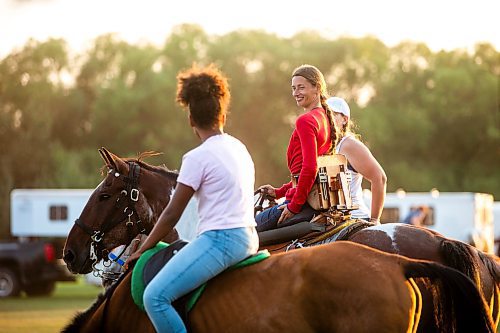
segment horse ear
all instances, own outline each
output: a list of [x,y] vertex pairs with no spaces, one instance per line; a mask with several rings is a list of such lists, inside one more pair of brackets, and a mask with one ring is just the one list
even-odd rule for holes
[[116,170],[118,169],[116,164],[112,156],[114,156],[110,151],[103,147],[102,148],[98,150],[108,169],[112,169]]
[[128,168],[126,163],[119,157],[108,150],[106,148],[102,147],[100,150],[101,155],[105,160],[107,164],[108,168],[112,169],[119,173],[123,174],[127,172]]
[[112,168],[110,160],[109,161],[108,157],[105,152],[107,151],[103,146],[100,150],[99,148],[98,151],[101,157],[106,165],[108,169],[110,169]]

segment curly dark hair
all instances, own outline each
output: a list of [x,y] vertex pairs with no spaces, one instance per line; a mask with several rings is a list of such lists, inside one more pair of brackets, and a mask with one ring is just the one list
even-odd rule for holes
[[202,128],[216,128],[223,122],[223,116],[227,114],[230,100],[230,93],[227,79],[223,73],[212,64],[204,68],[199,68],[194,64],[190,69],[180,72],[177,76],[177,95],[176,100],[181,106],[189,108],[192,118],[196,125]]

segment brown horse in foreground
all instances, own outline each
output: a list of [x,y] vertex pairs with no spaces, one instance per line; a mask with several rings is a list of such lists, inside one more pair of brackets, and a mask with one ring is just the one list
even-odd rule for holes
[[[123,160],[104,149],[99,151],[110,171],[101,184],[97,187],[69,235],[64,252],[64,258],[70,270],[75,273],[87,273],[91,271],[93,263],[105,256],[107,251],[121,244],[127,244],[134,235],[144,230],[148,233],[156,219],[167,204],[172,190],[176,182],[176,173],[135,160]],[[494,299],[498,294],[498,264],[490,257],[463,243],[450,240],[428,230],[399,224],[393,224],[365,229],[353,235],[349,239],[384,251],[400,254],[414,258],[436,261],[458,269],[474,279],[487,300]],[[434,311],[432,304],[424,304],[424,322],[434,322],[432,315]],[[494,302],[492,309],[498,312],[498,303]],[[427,332],[432,330],[420,330]]]
[[[487,313],[484,302],[471,280],[457,271],[435,263],[411,260],[401,256],[389,254],[350,242],[337,242],[274,255],[260,263],[239,269],[225,272],[208,282],[208,286],[189,316],[189,324],[192,332],[288,332],[292,333],[323,332],[351,333],[364,332],[392,333],[397,332],[415,332],[418,324],[421,301],[418,289],[412,278],[429,277],[436,289],[434,302],[444,311],[436,324],[442,332],[494,332],[491,319]],[[65,328],[64,332],[155,332],[147,316],[134,304],[130,295],[130,275],[127,271],[123,280],[108,288],[108,295],[102,298],[90,309],[76,318],[73,323]]]

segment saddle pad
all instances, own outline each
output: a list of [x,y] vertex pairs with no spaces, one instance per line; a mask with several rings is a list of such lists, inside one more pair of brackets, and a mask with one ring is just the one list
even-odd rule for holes
[[143,279],[143,274],[144,268],[146,264],[152,256],[162,250],[169,246],[169,243],[159,242],[156,246],[152,248],[145,251],[140,257],[133,268],[131,282],[131,294],[134,301],[138,307],[144,311],[143,297],[144,290],[146,286]]
[[189,242],[182,240],[177,240],[166,247],[158,251],[148,258],[147,262],[144,264],[142,277],[145,285],[147,285],[174,255],[184,247]]
[[353,234],[359,231],[364,229],[375,225],[374,223],[366,221],[361,219],[356,219],[358,220],[352,220],[355,222],[351,224],[340,230],[336,236],[335,241],[346,240]]
[[[157,264],[155,269],[147,263],[154,258],[165,257],[164,253],[173,248],[181,248],[188,243],[176,241],[170,245],[166,243],[160,242],[154,247],[144,252],[138,260],[132,271],[131,288],[132,297],[135,303],[140,309],[144,311],[143,294],[147,284],[161,268]],[[230,267],[228,270],[231,270],[251,265],[261,261],[269,257],[270,253],[266,250],[262,250],[257,253]],[[189,294],[188,298],[185,304],[186,312],[189,312],[194,306],[206,287],[206,282]],[[156,270],[154,273],[152,269]]]
[[325,244],[338,241],[345,240],[349,240],[350,236],[361,230],[376,225],[371,222],[366,221],[361,219],[351,219],[330,230],[324,234],[312,239],[308,240],[305,244],[307,246]]

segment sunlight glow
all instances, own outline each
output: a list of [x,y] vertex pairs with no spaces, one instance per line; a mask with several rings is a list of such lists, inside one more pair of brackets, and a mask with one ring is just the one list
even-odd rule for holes
[[93,39],[100,35],[113,32],[129,42],[141,44],[150,43],[162,45],[174,26],[184,23],[198,24],[209,34],[221,34],[240,29],[252,29],[261,30],[284,37],[291,37],[299,31],[314,30],[329,38],[343,36],[362,37],[370,35],[382,40],[389,47],[405,40],[425,42],[432,50],[463,48],[471,48],[477,41],[489,42],[499,49],[500,43],[496,13],[500,12],[500,1],[476,0],[472,6],[470,2],[459,2],[450,0],[409,2],[355,0],[342,2],[322,0],[315,2],[316,12],[304,3],[293,0],[286,2],[257,0],[245,3],[226,0],[216,0],[209,2],[189,0],[182,1],[130,0],[96,0],[78,1],[56,0],[6,0],[0,2],[0,31],[9,32],[3,34],[0,45],[0,56],[7,54],[14,48],[21,48],[30,37],[41,41],[50,37],[66,39],[73,49],[79,50],[87,48]]

